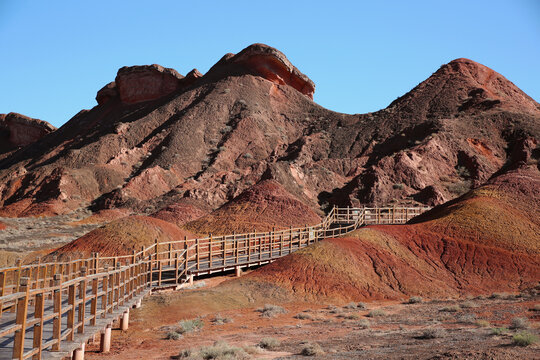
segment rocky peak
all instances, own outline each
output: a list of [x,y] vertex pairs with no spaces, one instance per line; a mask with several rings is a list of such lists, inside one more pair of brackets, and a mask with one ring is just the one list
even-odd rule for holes
[[422,113],[428,116],[450,116],[465,112],[470,113],[495,109],[518,110],[540,115],[540,105],[503,76],[490,68],[469,59],[459,58],[441,66],[433,75],[403,96],[395,100],[389,107],[394,107],[400,111]]
[[253,44],[244,49],[239,54],[227,54],[217,63],[209,71],[210,76],[223,76],[247,73],[262,77],[277,84],[290,86],[312,99],[315,89],[315,84],[304,74],[299,71],[287,58],[283,53],[274,48],[264,44]]

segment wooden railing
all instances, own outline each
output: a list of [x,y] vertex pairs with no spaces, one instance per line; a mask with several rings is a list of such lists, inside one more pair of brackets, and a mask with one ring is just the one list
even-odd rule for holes
[[[334,207],[320,224],[315,225],[262,232],[216,236],[167,242],[157,242],[132,254],[112,257],[101,257],[95,252],[90,258],[66,261],[23,265],[18,261],[16,266],[0,269],[0,341],[13,337],[12,359],[40,359],[44,350],[59,351],[63,340],[72,341],[75,333],[84,333],[86,326],[95,326],[97,320],[113,313],[128,301],[147,289],[168,286],[177,286],[192,280],[194,276],[265,264],[325,238],[337,237],[352,231],[363,225],[378,224],[401,224],[430,208],[397,207],[377,208],[338,208]],[[47,341],[44,337],[44,330],[49,327]],[[27,332],[33,335],[32,341],[28,340]],[[28,312],[29,306],[34,308],[33,314]]]

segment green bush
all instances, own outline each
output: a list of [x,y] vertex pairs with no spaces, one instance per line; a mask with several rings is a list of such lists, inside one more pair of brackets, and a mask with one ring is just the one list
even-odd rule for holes
[[513,336],[513,344],[519,346],[527,346],[535,343],[539,341],[538,337],[536,335],[526,332],[521,332]]
[[501,335],[508,332],[510,330],[504,327],[500,327],[498,328],[492,328],[491,331],[491,335]]

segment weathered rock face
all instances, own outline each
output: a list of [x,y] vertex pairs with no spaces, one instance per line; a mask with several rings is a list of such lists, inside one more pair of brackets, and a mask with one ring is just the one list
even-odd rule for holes
[[173,92],[179,88],[181,79],[184,77],[173,69],[163,67],[159,65],[154,64],[152,65],[124,67],[119,69],[115,82],[121,101],[127,104],[130,104],[157,99]]
[[242,67],[242,72],[245,72],[262,77],[272,82],[277,84],[290,86],[312,99],[315,89],[315,84],[305,75],[292,65],[285,55],[276,49],[263,44],[253,44],[246,48],[236,55],[232,54],[225,55],[208,73],[226,73],[230,74],[235,72],[235,65]]
[[[309,81],[274,49],[261,45],[254,45],[237,54],[226,55],[203,77],[194,70],[184,78],[163,73],[151,66],[140,73],[132,72],[133,96],[127,98],[138,102],[127,103],[122,100],[122,88],[118,81],[100,92],[111,99],[88,111],[82,111],[56,132],[0,162],[0,214],[38,214],[46,208],[53,212],[65,211],[90,204],[96,209],[122,207],[151,214],[186,197],[215,210],[261,180],[275,180],[288,192],[314,209],[324,209],[332,205],[383,205],[391,202],[439,204],[455,197],[484,182],[515,158],[522,162],[539,158],[539,149],[519,150],[524,138],[540,139],[540,112],[538,104],[497,73],[485,76],[486,68],[469,60],[460,59],[443,66],[427,80],[383,110],[368,114],[346,115],[322,108],[309,99]],[[142,75],[141,85],[148,71],[150,89],[161,89],[162,76],[176,79],[175,90],[150,91],[141,98],[137,92],[137,76]],[[474,94],[487,93],[501,102],[488,107]]]
[[2,139],[2,150],[7,151],[19,147],[28,145],[40,139],[44,136],[56,130],[56,128],[47,122],[38,119],[34,119],[14,112],[7,114],[0,114],[0,136]]

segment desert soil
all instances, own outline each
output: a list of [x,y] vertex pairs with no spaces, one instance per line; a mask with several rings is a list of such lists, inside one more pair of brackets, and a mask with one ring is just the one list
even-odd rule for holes
[[[288,312],[269,318],[263,317],[256,310],[262,306],[256,302],[250,306],[216,312],[211,310],[212,304],[203,304],[197,309],[182,308],[182,292],[165,292],[151,295],[144,300],[142,308],[132,311],[132,322],[127,332],[113,330],[113,344],[111,353],[107,355],[98,353],[98,343],[87,347],[87,359],[169,359],[186,349],[198,349],[218,341],[224,341],[233,346],[256,346],[264,338],[274,338],[280,340],[280,345],[271,351],[263,350],[250,356],[255,359],[297,359],[306,358],[301,353],[306,344],[317,342],[325,353],[312,357],[321,359],[540,359],[540,343],[521,348],[512,344],[512,337],[518,332],[527,331],[538,336],[540,332],[540,312],[532,310],[540,301],[537,291],[518,294],[496,294],[465,299],[424,299],[419,303],[410,304],[394,301],[365,302],[365,308],[350,309],[347,304],[317,303],[291,303],[279,304]],[[205,323],[201,330],[187,334],[176,340],[166,340],[168,331],[177,329],[179,319],[192,319],[198,317]],[[510,329],[514,318],[526,318],[526,329]],[[206,281],[204,288],[211,287],[220,282],[225,278],[214,278]],[[216,316],[232,321],[221,325],[213,322]],[[507,328],[502,335],[493,335],[493,328]],[[435,337],[427,339],[421,338],[426,331],[435,333]],[[369,316],[372,310],[379,310],[383,313],[378,316]],[[160,318],[156,317],[155,307],[160,307]],[[188,290],[194,292],[202,290]]]

